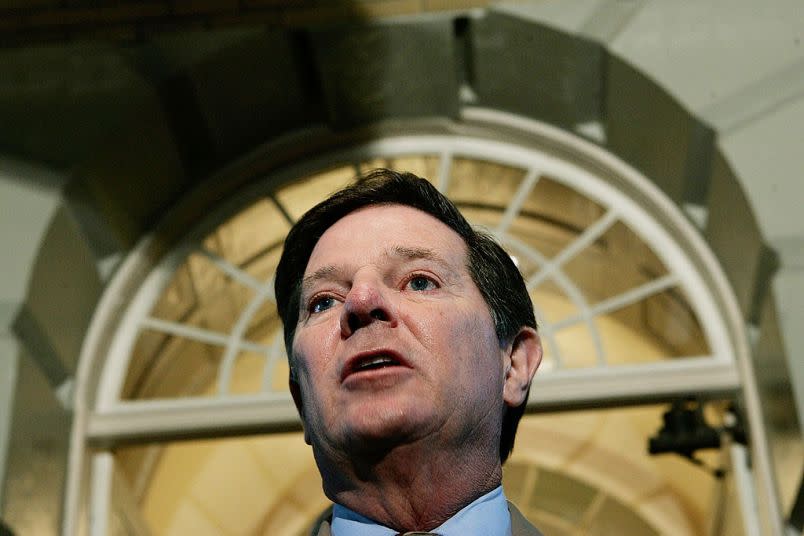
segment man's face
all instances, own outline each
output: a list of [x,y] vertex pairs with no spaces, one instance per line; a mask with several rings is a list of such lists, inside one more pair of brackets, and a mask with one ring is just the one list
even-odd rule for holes
[[499,345],[488,307],[468,272],[466,247],[459,235],[437,219],[415,208],[399,205],[377,205],[358,210],[339,220],[323,234],[314,249],[305,270],[299,318],[292,346],[298,387],[291,385],[304,420],[306,441],[333,452],[368,446],[379,440],[393,444],[437,437],[440,443],[465,441],[469,436],[488,435],[491,442],[499,432],[504,402],[505,369],[508,365],[506,350]]

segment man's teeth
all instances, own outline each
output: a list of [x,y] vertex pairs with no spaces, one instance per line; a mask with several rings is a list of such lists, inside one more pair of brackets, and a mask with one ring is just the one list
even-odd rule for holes
[[372,368],[379,368],[383,366],[392,365],[396,363],[391,357],[377,356],[360,362],[355,368],[357,370],[362,370]]

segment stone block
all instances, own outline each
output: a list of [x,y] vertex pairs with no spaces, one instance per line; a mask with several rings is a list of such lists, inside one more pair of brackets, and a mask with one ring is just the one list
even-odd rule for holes
[[498,108],[570,128],[580,123],[599,120],[601,116],[602,95],[603,49],[596,43],[549,27],[509,12],[492,10],[484,18],[472,21],[471,28],[470,82],[478,96],[480,105]]
[[346,127],[393,117],[458,116],[458,81],[451,19],[433,19],[311,30],[310,34],[318,74],[320,78],[328,114],[337,127]]
[[37,360],[50,381],[56,387],[75,371],[82,342],[96,304],[102,289],[94,257],[77,223],[68,209],[62,206],[55,213],[47,231],[40,242],[37,257],[31,270],[25,303],[15,321],[14,330],[32,357]]
[[681,106],[677,100],[644,74],[616,56],[609,55],[607,66],[605,106],[606,144],[610,150],[641,171],[652,180],[672,199],[680,204],[685,201],[702,202],[708,187],[709,171],[714,137],[710,128],[700,122]]
[[731,284],[742,312],[745,318],[756,320],[758,314],[757,305],[757,298],[767,287],[767,277],[773,264],[773,255],[766,247],[749,200],[730,167],[723,157],[718,153],[713,164],[712,179],[707,203],[708,213],[705,235],[710,247],[718,258],[723,269]]
[[154,100],[134,109],[139,115],[108,136],[95,153],[75,167],[73,181],[77,182],[69,188],[79,193],[75,199],[80,201],[80,209],[91,212],[94,221],[105,226],[105,231],[110,241],[125,249],[133,245],[139,237],[157,221],[166,207],[173,203],[189,184],[178,143],[170,125]]
[[0,105],[0,146],[5,153],[27,160],[43,162],[56,167],[69,168],[90,153],[97,151],[110,134],[119,130],[128,117],[139,112],[137,108],[148,96],[149,90],[144,81],[121,54],[110,47],[102,45],[77,44],[68,46],[10,49],[0,52]]
[[258,145],[282,133],[303,127],[313,122],[323,122],[324,115],[314,82],[308,74],[310,58],[305,56],[302,43],[288,32],[279,31],[267,32],[262,31],[216,52],[203,61],[188,68],[186,80],[196,101],[200,118],[208,132],[219,161],[224,162],[252,150]]

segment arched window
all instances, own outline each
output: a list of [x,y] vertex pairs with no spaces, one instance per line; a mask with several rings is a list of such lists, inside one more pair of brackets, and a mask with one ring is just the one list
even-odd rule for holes
[[[689,395],[715,399],[739,388],[734,339],[742,335],[730,324],[720,292],[721,279],[693,224],[645,178],[593,144],[546,126],[477,111],[474,120],[485,125],[472,131],[396,134],[334,150],[262,174],[254,172],[271,151],[255,156],[233,173],[216,178],[133,252],[105,293],[82,358],[95,377],[84,384],[77,447],[93,446],[89,497],[93,535],[113,528],[135,534],[134,526],[150,526],[155,534],[193,533],[262,534],[280,528],[287,534],[303,534],[325,503],[312,460],[299,436],[285,433],[299,427],[287,387],[287,363],[273,297],[273,275],[288,227],[308,208],[361,173],[379,166],[411,171],[432,180],[475,223],[496,236],[518,264],[532,294],[546,350],[545,361],[531,391],[529,411],[546,415],[525,418],[505,480],[512,499],[525,501],[525,511],[558,534],[597,534],[616,518],[649,534],[695,534],[718,507],[708,491],[716,485],[710,474],[685,462],[651,459],[643,452],[647,436],[659,427],[662,408],[651,404]],[[539,490],[546,485],[563,491],[546,500]],[[636,405],[633,409],[594,411],[581,409]],[[268,434],[254,438],[218,439],[254,433]],[[556,419],[549,411],[578,410]]]

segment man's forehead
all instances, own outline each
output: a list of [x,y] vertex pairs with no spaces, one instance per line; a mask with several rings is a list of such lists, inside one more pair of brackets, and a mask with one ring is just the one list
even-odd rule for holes
[[353,250],[372,245],[376,247],[388,244],[398,245],[402,247],[432,249],[446,256],[451,252],[459,253],[465,251],[465,243],[461,236],[438,218],[416,208],[399,204],[383,204],[364,207],[347,214],[330,225],[322,234],[313,249],[311,257],[331,242],[337,243],[341,249]]
[[[401,262],[419,260],[426,260],[439,265],[446,270],[453,274],[456,273],[456,268],[445,258],[436,251],[429,248],[413,246],[395,245],[385,248],[381,256],[392,261],[397,260]],[[337,278],[343,270],[348,269],[348,266],[344,266],[332,264],[327,264],[317,268],[311,273],[307,273],[311,269],[308,263],[308,269],[303,279],[302,284],[303,288],[309,286],[320,280]]]
[[447,225],[430,214],[409,206],[393,204],[369,206],[350,213],[332,224],[322,235],[311,252],[305,271],[305,278],[315,273],[326,275],[335,268],[329,265],[342,265],[369,259],[376,260],[383,259],[404,261],[421,259],[451,265],[465,265],[467,248],[463,238]]

